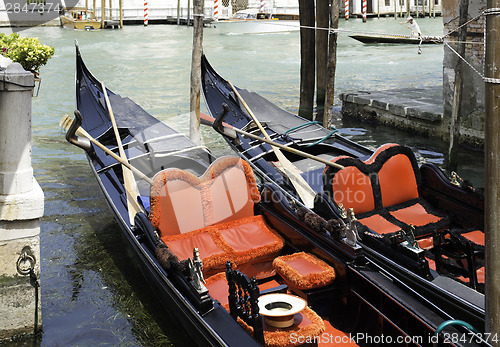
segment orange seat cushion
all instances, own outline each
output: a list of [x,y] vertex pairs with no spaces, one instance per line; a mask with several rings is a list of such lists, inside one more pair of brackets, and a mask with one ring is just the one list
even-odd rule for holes
[[236,264],[242,264],[250,261],[254,262],[270,258],[278,254],[284,246],[284,240],[268,227],[261,215],[257,215],[230,222],[213,225],[188,233],[162,237],[162,239],[167,245],[177,256],[181,260],[192,258],[193,247],[198,247],[205,271],[224,268],[226,262],[230,261]]
[[[206,279],[205,285],[209,291],[210,296],[220,302],[222,306],[228,310],[229,304],[228,296],[229,294],[229,288],[226,277],[225,272],[220,272]],[[270,280],[265,282],[258,285],[261,292],[264,290],[274,288],[279,286],[280,284],[274,280]],[[250,278],[254,276],[249,276]]]
[[[268,325],[262,316],[263,322],[264,338],[266,347],[276,347],[295,346],[303,344],[303,340],[312,341],[316,337],[323,333],[326,329],[323,319],[314,312],[313,310],[306,306],[301,312],[297,313],[294,317],[295,323],[290,327],[285,329],[277,328]],[[245,322],[238,317],[237,320],[240,325],[251,334],[253,334],[253,327],[248,326]],[[296,338],[292,338],[294,335]]]
[[273,266],[280,275],[287,283],[296,288],[303,290],[307,290],[325,286],[333,283],[335,276],[335,272],[333,268],[323,261],[312,255],[304,252],[301,252],[283,256],[276,258],[273,262]]
[[214,299],[218,300],[223,306],[227,307],[229,302],[228,297],[229,294],[228,289],[228,284],[226,278],[225,272],[220,272],[210,277],[205,281],[205,285],[209,291],[210,296]]
[[206,259],[211,257],[215,257],[224,253],[225,251],[222,246],[218,246],[209,233],[206,233],[201,230],[200,231],[187,234],[183,234],[187,236],[185,237],[170,240],[167,238],[163,239],[168,246],[177,256],[181,260],[193,257],[193,250],[195,247],[199,249],[201,259]]
[[395,211],[391,211],[390,214],[400,221],[401,221],[409,225],[413,225],[417,227],[439,222],[442,218],[438,216],[428,213],[425,209],[419,202],[408,207],[402,208]]
[[357,220],[362,224],[374,231],[380,234],[384,234],[396,232],[402,229],[398,226],[390,222],[380,215],[375,213],[374,215],[364,218]]
[[420,248],[425,249],[429,249],[433,248],[434,244],[433,237],[428,237],[426,238],[422,238],[418,240],[417,241],[418,244]]
[[476,244],[481,245],[485,245],[485,237],[484,232],[483,232],[479,230],[475,230],[470,232],[462,233],[461,235],[470,241]]

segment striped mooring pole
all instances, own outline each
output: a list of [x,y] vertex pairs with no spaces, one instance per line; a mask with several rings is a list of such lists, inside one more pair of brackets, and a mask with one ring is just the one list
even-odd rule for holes
[[214,0],[214,21],[218,22],[218,14],[219,16],[218,9],[218,0]]
[[148,1],[146,0],[144,2],[144,26],[148,26]]
[[366,22],[367,8],[367,0],[363,0],[362,3],[362,18],[363,22]]
[[345,0],[345,19],[348,20],[349,18],[349,0]]
[[261,13],[264,12],[264,0],[261,0],[260,3],[260,11]]

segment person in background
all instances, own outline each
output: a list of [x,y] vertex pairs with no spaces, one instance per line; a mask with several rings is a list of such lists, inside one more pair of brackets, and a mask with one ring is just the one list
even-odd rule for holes
[[410,25],[405,25],[412,31],[411,35],[414,36],[421,36],[421,32],[419,27],[415,20],[410,16],[409,15],[406,22],[401,22],[401,24],[408,24]]

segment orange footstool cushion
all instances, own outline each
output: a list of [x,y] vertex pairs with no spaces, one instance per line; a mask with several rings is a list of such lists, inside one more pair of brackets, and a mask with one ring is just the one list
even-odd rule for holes
[[273,266],[281,277],[292,286],[302,290],[307,290],[322,287],[333,283],[335,276],[335,272],[333,268],[323,261],[312,255],[304,252],[294,253],[294,254],[277,257],[273,262]]

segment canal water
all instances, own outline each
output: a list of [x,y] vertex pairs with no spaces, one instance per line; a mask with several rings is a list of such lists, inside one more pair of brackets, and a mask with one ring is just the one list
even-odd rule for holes
[[[77,31],[60,28],[33,28],[21,31],[21,35],[39,37],[41,42],[55,47],[55,55],[41,71],[42,82],[39,96],[33,99],[32,148],[34,173],[45,194],[45,213],[41,225],[41,266],[43,334],[40,343],[45,346],[133,345],[189,345],[189,338],[161,309],[128,254],[116,224],[92,175],[83,152],[67,143],[57,123],[66,114],[72,114],[75,107],[75,54],[74,41],[78,40],[83,57],[91,71],[112,90],[135,101],[148,111],[180,132],[188,133],[189,90],[192,28],[161,25],[127,26],[121,30]],[[394,88],[437,86],[442,84],[443,46],[425,46],[419,56],[416,46],[364,45],[348,37],[348,32],[361,31],[407,34],[409,30],[400,25],[401,18],[374,18],[363,24],[358,18],[340,22],[342,32],[339,38],[336,93],[363,90],[381,90]],[[206,28],[204,35],[204,51],[216,70],[236,85],[259,93],[281,107],[294,112],[298,109],[300,57],[299,32],[258,34],[230,33],[222,34],[217,27]],[[371,148],[387,142],[396,142],[413,147],[420,162],[432,162],[442,166],[445,146],[437,140],[418,137],[390,128],[342,121],[339,116],[334,123],[347,136]],[[459,175],[481,186],[483,181],[483,153],[462,149]],[[206,143],[217,154],[230,153],[229,149],[210,128],[203,128],[202,134]],[[418,20],[424,35],[442,35],[442,18]]]

